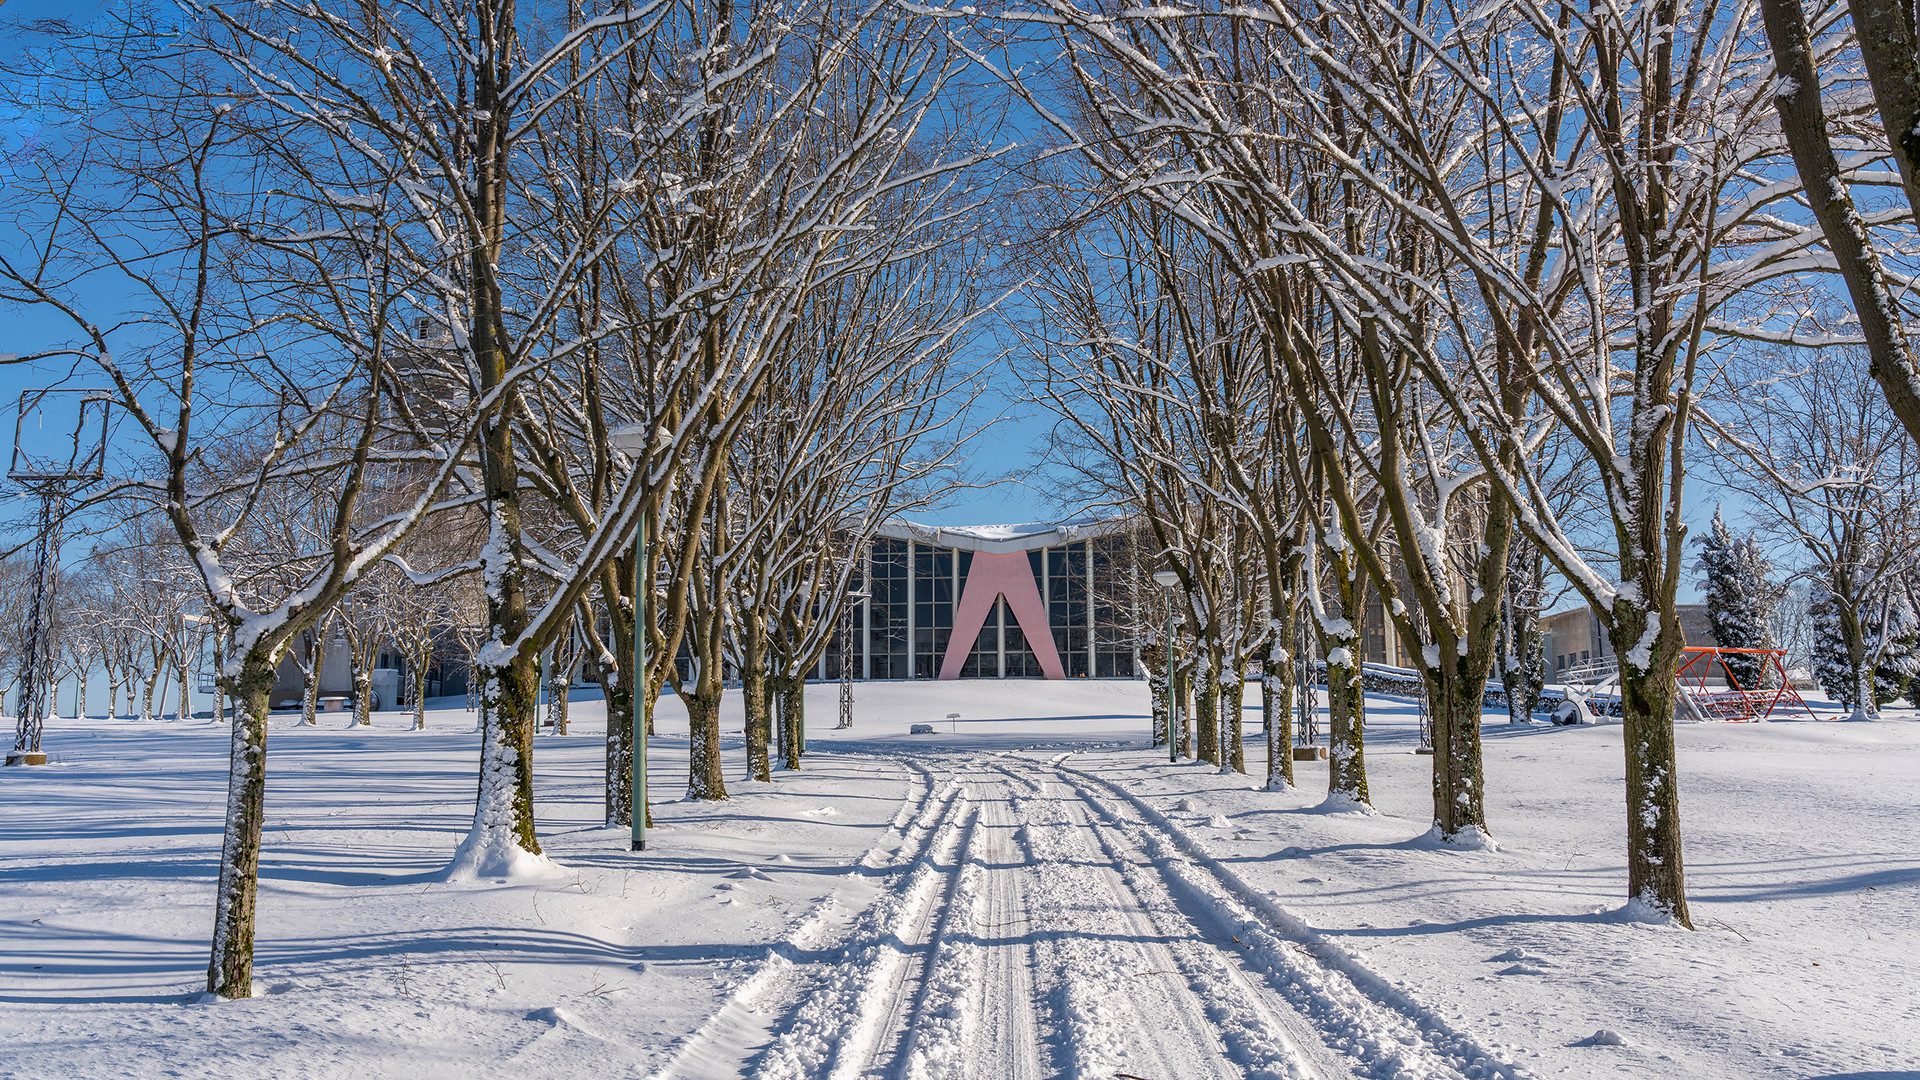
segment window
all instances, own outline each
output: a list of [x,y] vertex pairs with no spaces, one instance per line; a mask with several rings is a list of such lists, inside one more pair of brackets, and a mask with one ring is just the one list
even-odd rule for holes
[[[826,644],[820,668],[827,680],[841,679],[841,631],[846,630],[854,677],[861,677],[861,628],[863,624],[864,601],[843,606]],[[865,588],[865,577],[857,571],[849,577],[847,592],[859,592]],[[823,598],[821,607],[826,603]]]
[[908,677],[908,597],[909,543],[899,540],[883,538],[872,541],[870,619],[868,643],[871,677],[875,679],[902,679]]
[[1004,598],[996,598],[995,606],[989,614],[969,654],[960,675],[965,678],[998,678],[1001,674],[999,650],[1000,640],[1000,619],[1006,618]]
[[913,550],[914,636],[914,665],[912,678],[937,678],[952,631],[954,611],[954,550],[915,545]]
[[1003,670],[1003,678],[1040,678],[1044,676],[1036,656],[1028,645],[1025,635],[1011,611],[1006,609],[1002,600],[1003,623],[1005,639],[1005,666]]
[[1087,577],[1088,573],[1088,542],[1081,542],[1047,549],[1047,597],[1050,628],[1066,675],[1070,678],[1083,678],[1089,675],[1089,650]]
[[1094,676],[1100,678],[1131,677],[1134,673],[1133,637],[1127,614],[1132,606],[1132,543],[1130,534],[1120,533],[1097,538],[1091,542],[1093,594]]

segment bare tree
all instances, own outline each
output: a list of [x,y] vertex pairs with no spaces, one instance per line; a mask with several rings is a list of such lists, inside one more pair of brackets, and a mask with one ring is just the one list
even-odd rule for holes
[[1908,606],[1915,557],[1920,554],[1920,449],[1848,352],[1818,354],[1796,351],[1763,356],[1735,381],[1706,422],[1717,436],[1718,459],[1729,486],[1745,495],[1749,513],[1767,536],[1802,552],[1805,561],[1797,575],[1818,589],[1836,624],[1850,677],[1848,699],[1855,720],[1877,715],[1875,677],[1896,634],[1890,632]]
[[[73,117],[72,154],[44,161],[37,185],[15,187],[34,205],[30,264],[0,257],[0,299],[39,306],[66,318],[74,340],[23,360],[72,364],[112,386],[127,435],[145,448],[97,497],[142,505],[163,526],[214,616],[230,627],[225,689],[235,702],[229,791],[208,978],[209,991],[232,998],[250,995],[269,696],[283,651],[419,522],[454,472],[454,454],[426,455],[438,478],[413,506],[362,531],[351,525],[362,488],[381,468],[384,410],[394,390],[387,346],[394,283],[381,235],[367,231],[361,202],[293,199],[262,174],[267,144],[252,137],[268,130],[252,91],[213,77],[189,37],[154,33],[137,10],[122,34],[75,40],[63,47],[57,71],[73,86],[104,88],[109,107]],[[297,586],[263,597],[245,591],[229,558],[245,554],[245,532],[261,491],[292,482],[335,492],[332,525]],[[239,478],[209,469],[201,451],[231,431],[271,431],[273,450]],[[288,281],[300,281],[317,308],[331,305],[333,333],[287,309]],[[105,317],[88,309],[99,295],[130,296],[128,308]],[[468,430],[455,417],[456,444]]]

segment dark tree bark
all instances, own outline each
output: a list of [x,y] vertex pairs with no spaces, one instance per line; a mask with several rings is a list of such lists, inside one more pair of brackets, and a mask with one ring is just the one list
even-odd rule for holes
[[275,670],[268,648],[256,644],[242,660],[238,675],[224,680],[236,707],[232,730],[228,802],[208,978],[208,991],[225,998],[251,997],[259,862],[264,811],[267,722]]
[[[1910,436],[1920,443],[1920,369],[1901,327],[1900,312],[1867,228],[1858,213],[1830,143],[1811,40],[1800,0],[1762,0],[1761,9],[1780,78],[1774,101],[1803,188],[1853,301],[1869,356],[1869,371]],[[1914,31],[1899,0],[1866,0],[1851,7],[1862,51],[1909,199],[1920,213],[1920,183],[1916,182],[1914,157],[1920,150],[1920,60],[1915,57]]]
[[747,757],[747,776],[748,780],[771,781],[772,704],[769,683],[767,638],[764,619],[758,612],[743,612],[741,617],[742,649],[741,691],[743,700]]

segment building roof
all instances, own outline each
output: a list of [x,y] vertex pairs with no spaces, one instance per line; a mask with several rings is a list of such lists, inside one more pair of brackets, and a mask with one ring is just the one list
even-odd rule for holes
[[936,546],[987,553],[1005,553],[1026,551],[1072,543],[1126,530],[1131,526],[1131,517],[1120,516],[1107,518],[1084,518],[1071,521],[960,526],[940,526],[892,518],[880,526],[876,535]]

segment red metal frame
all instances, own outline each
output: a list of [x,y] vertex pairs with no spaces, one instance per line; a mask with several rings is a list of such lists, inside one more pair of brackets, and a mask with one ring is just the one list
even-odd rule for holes
[[[1687,647],[1682,650],[1685,658],[1675,675],[1683,693],[1687,693],[1701,714],[1709,719],[1737,722],[1752,722],[1769,718],[1782,701],[1790,701],[1806,711],[1810,719],[1818,719],[1794,688],[1784,669],[1784,650],[1747,648]],[[1741,686],[1720,657],[1731,654],[1764,656],[1778,677],[1775,689],[1748,689]],[[1711,690],[1705,681],[1717,665],[1729,685],[1729,690]]]

